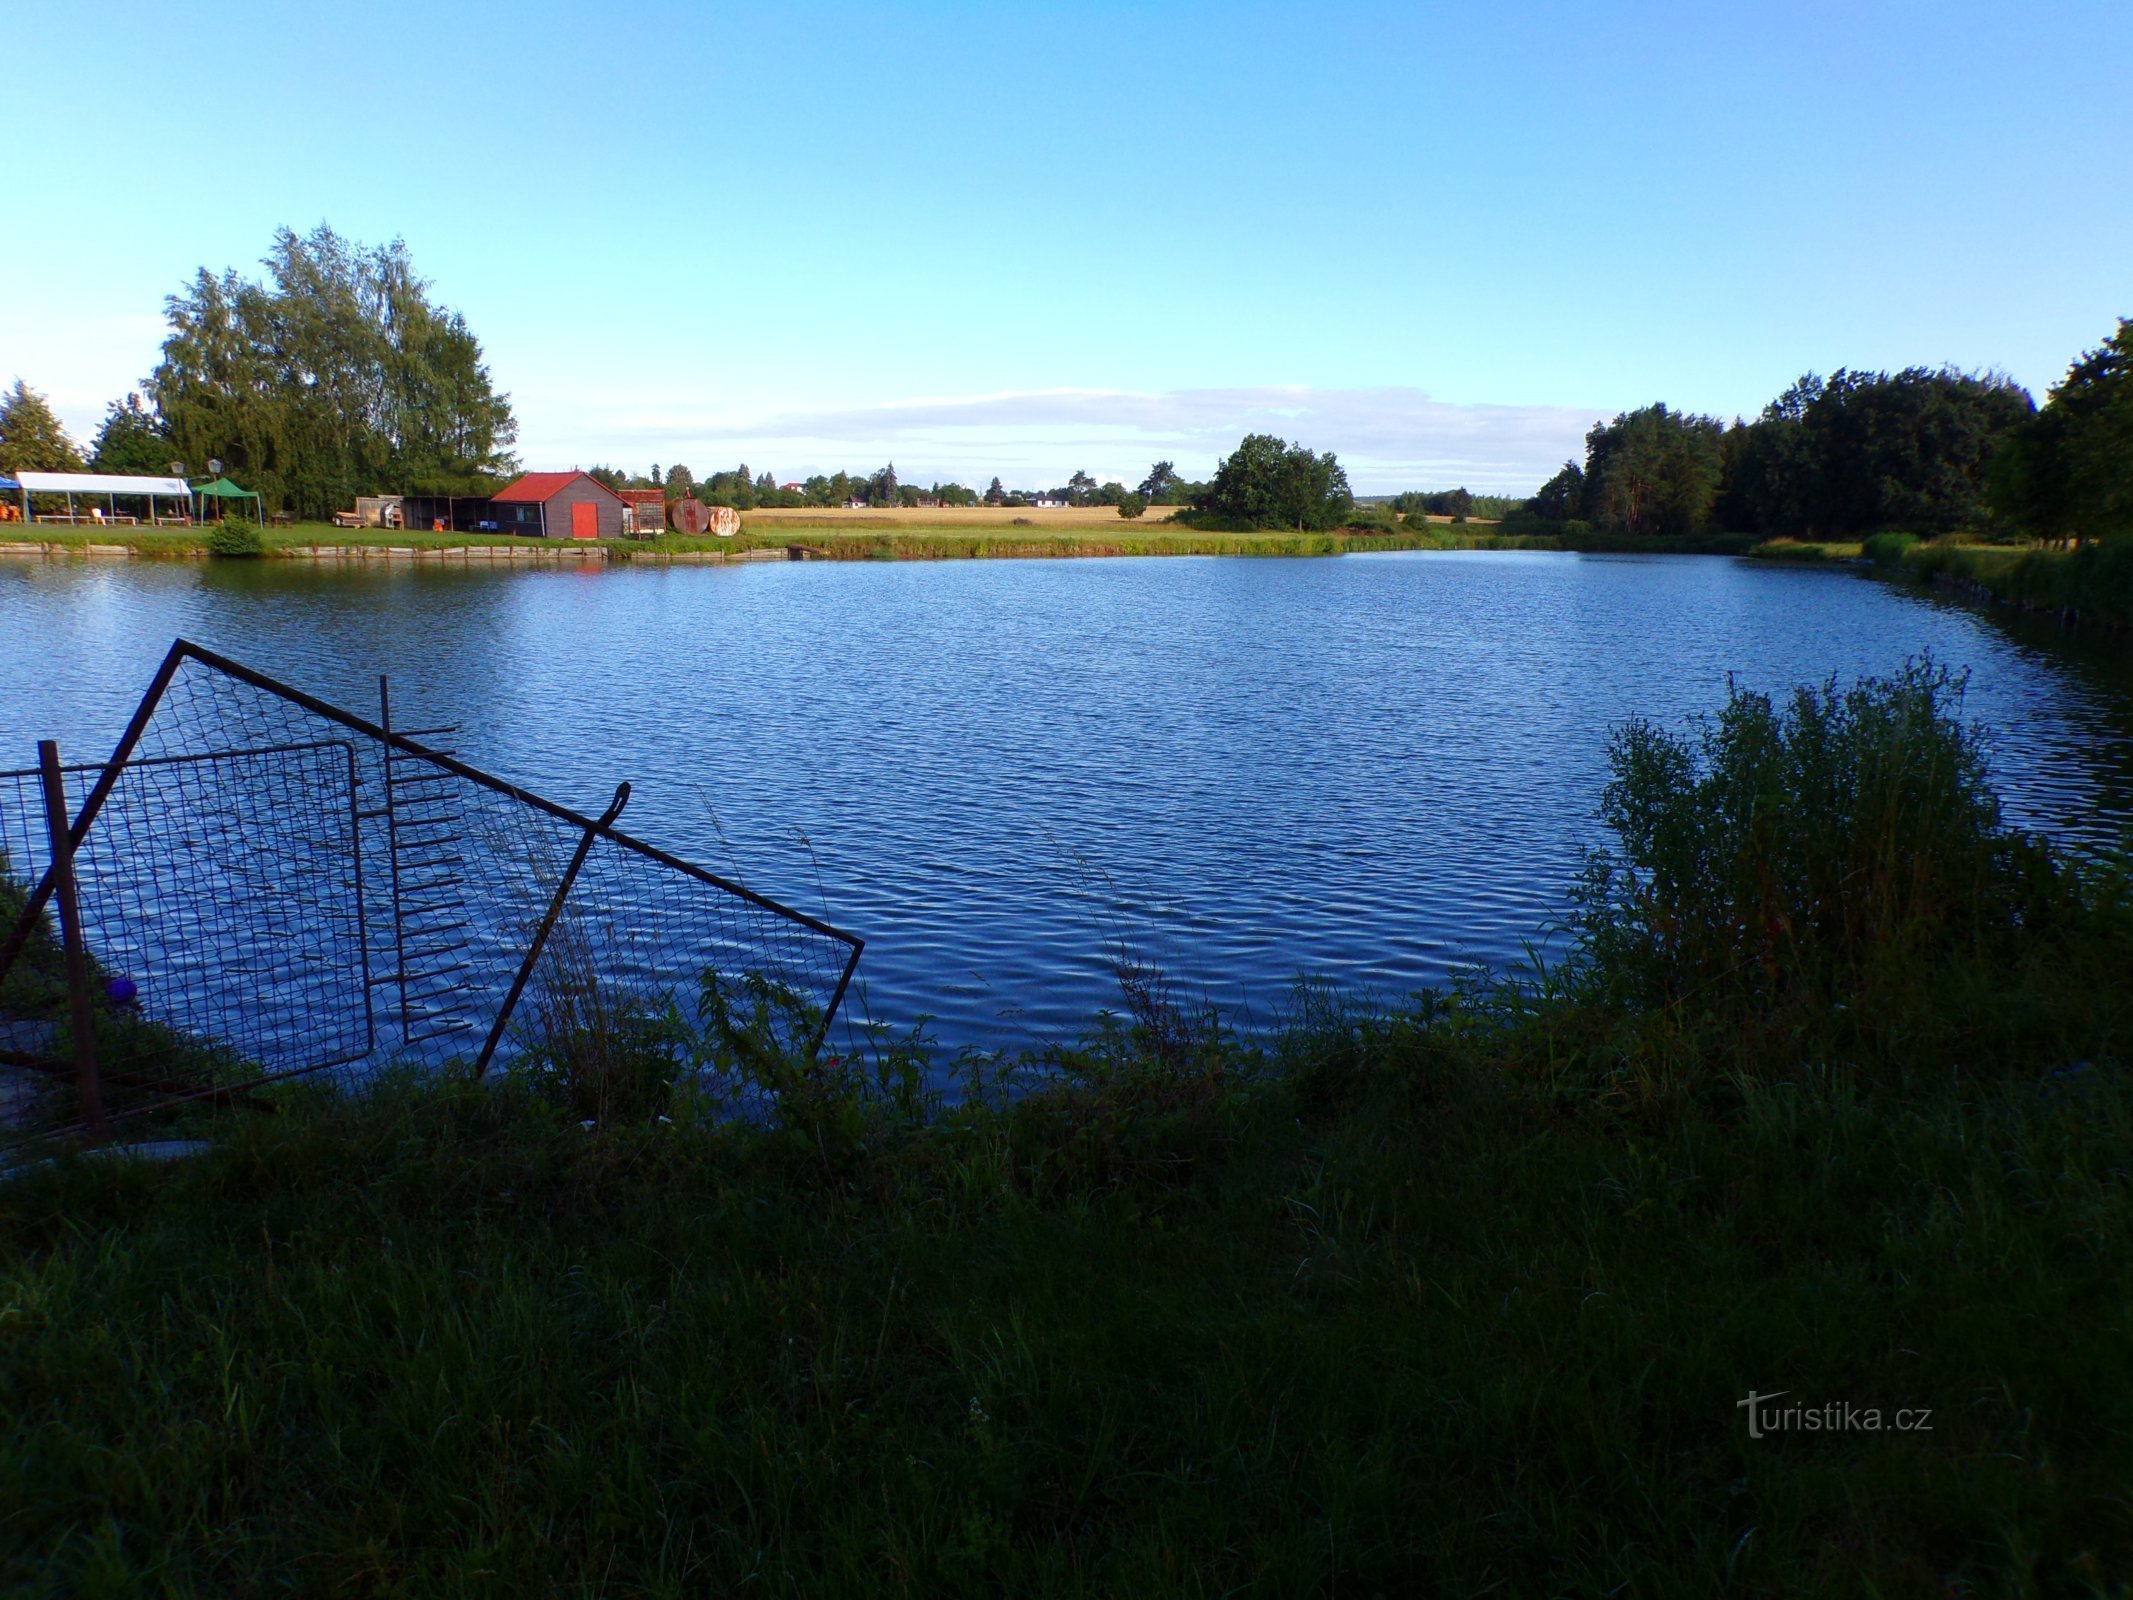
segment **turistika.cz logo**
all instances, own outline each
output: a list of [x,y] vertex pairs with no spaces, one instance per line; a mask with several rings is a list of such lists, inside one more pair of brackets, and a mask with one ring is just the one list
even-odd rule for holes
[[1752,1392],[1736,1406],[1746,1411],[1748,1433],[1752,1440],[1783,1432],[1877,1432],[1882,1431],[1919,1432],[1932,1431],[1932,1408],[1901,1408],[1887,1414],[1879,1408],[1857,1406],[1848,1402],[1828,1402],[1813,1406],[1797,1403],[1785,1407],[1776,1404],[1792,1391],[1780,1391],[1767,1395]]

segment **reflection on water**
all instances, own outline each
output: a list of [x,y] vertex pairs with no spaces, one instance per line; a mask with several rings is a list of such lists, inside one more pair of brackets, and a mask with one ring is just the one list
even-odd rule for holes
[[81,760],[108,750],[168,641],[181,634],[356,707],[374,706],[376,674],[392,675],[398,721],[452,721],[468,758],[592,812],[624,777],[636,785],[626,827],[865,935],[868,1004],[898,1022],[929,1012],[945,1039],[1008,1041],[1069,1031],[1114,997],[1104,942],[1122,930],[1190,985],[1263,1012],[1301,972],[1398,994],[1470,960],[1509,961],[1557,915],[1580,845],[1593,840],[1606,728],[1635,713],[1669,723],[1719,704],[1729,674],[1760,688],[1889,669],[1921,650],[1974,672],[1969,709],[1991,728],[1996,772],[2016,821],[2091,841],[2116,836],[2133,798],[2133,687],[2116,649],[2095,650],[1843,572],[1769,568],[1731,560],[1470,552],[1293,560],[1176,558],[505,572],[245,565],[0,563],[0,765],[29,764],[41,735]]

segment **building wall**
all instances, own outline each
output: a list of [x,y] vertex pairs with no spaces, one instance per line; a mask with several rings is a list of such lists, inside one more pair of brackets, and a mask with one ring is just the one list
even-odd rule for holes
[[502,532],[525,537],[544,533],[547,537],[563,539],[572,538],[572,504],[592,503],[598,511],[598,538],[621,538],[624,507],[622,500],[592,479],[580,477],[540,504],[497,501],[495,507]]
[[552,496],[545,504],[546,530],[549,538],[571,538],[572,514],[569,508],[574,504],[590,502],[598,508],[598,538],[618,538],[622,536],[624,504],[619,498],[590,478],[579,478]]

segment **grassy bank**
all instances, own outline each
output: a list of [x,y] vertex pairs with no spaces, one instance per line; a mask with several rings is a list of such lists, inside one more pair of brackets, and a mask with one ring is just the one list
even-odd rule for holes
[[1856,560],[1862,556],[1862,545],[1857,542],[1805,541],[1788,538],[1760,540],[1744,552],[1753,559],[1780,563],[1815,564]]
[[[1503,534],[1491,524],[1432,524],[1389,531],[1338,530],[1325,533],[1205,530],[1160,520],[1133,521],[1085,512],[988,512],[949,520],[920,513],[748,513],[738,534],[726,539],[668,534],[645,540],[567,541],[377,529],[348,530],[317,523],[264,531],[265,558],[304,558],[319,550],[359,553],[517,550],[551,557],[588,555],[618,561],[799,549],[837,560],[913,560],[1184,555],[1330,556],[1361,550],[1564,550],[1603,553],[1739,554],[1754,540],[1730,534],[1659,540],[1593,533],[1576,536]],[[123,551],[145,558],[189,559],[207,556],[207,529],[86,528],[15,524],[0,526],[0,547],[42,545],[60,552]]]
[[2090,543],[2076,550],[2020,549],[1920,543],[1901,554],[1901,569],[1928,581],[1947,583],[1986,598],[2023,609],[2059,615],[2071,623],[2122,631],[2133,630],[2133,541]]
[[[1387,1015],[1304,999],[1267,1035],[1241,1038],[1129,969],[1124,1013],[1012,1104],[921,1107],[860,1089],[874,1062],[791,1065],[779,1122],[740,1129],[669,1099],[587,1130],[542,1084],[386,1086],[359,1100],[287,1096],[283,1114],[223,1124],[219,1153],[172,1171],[71,1164],[0,1185],[0,1370],[14,1423],[0,1452],[0,1582],[26,1593],[689,1594],[1745,1593],[2124,1594],[2133,1563],[2133,1396],[2128,1392],[2133,1146],[2125,887],[2002,829],[1941,680],[1926,672],[1855,695],[1738,701],[1700,744],[1633,727],[1617,738],[1606,813],[1620,842],[1583,880],[1578,960],[1536,985],[1481,984]],[[1852,1407],[1850,1429],[1809,1431],[1782,1408]],[[1742,1399],[1784,1391],[1752,1438]]]
[[[315,525],[269,530],[263,536],[265,558],[307,557],[315,550],[381,553],[389,549],[428,552],[517,550],[554,556],[595,556],[614,561],[654,561],[677,554],[705,555],[804,549],[822,558],[842,560],[910,560],[1151,555],[1336,555],[1353,548],[1456,548],[1467,542],[1434,531],[1373,534],[1218,533],[1162,523],[1134,523],[1112,516],[1108,520],[1020,527],[1009,519],[941,525],[913,520],[846,518],[834,522],[790,516],[768,521],[745,520],[741,533],[728,538],[666,534],[643,540],[570,541],[404,531],[350,530]],[[145,558],[189,559],[209,554],[205,529],[81,529],[40,526],[0,529],[0,543],[43,544],[62,551],[123,550]]]

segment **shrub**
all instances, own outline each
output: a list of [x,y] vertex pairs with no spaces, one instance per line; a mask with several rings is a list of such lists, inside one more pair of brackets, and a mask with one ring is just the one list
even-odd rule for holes
[[251,558],[263,555],[266,547],[259,525],[246,518],[228,517],[213,526],[206,537],[207,550],[214,556],[232,558]]
[[1798,690],[1784,703],[1740,689],[1692,743],[1639,720],[1616,732],[1608,752],[1612,775],[1600,810],[1619,847],[1593,853],[1575,897],[1585,971],[1614,999],[1650,1006],[1689,1004],[1699,1013],[1747,1011],[1781,998],[1838,1006],[1882,978],[1960,953],[1977,954],[1994,936],[2035,920],[2034,896],[2062,882],[2041,846],[2003,826],[1976,733],[1957,719],[1964,681],[1928,660],[1840,692],[1833,684]]
[[1917,535],[1900,532],[1886,532],[1872,535],[1863,542],[1862,553],[1876,567],[1893,567],[1899,565],[1905,552],[1922,542]]
[[1138,492],[1129,492],[1122,496],[1117,505],[1118,514],[1123,519],[1138,519],[1144,514],[1148,504],[1147,498]]

